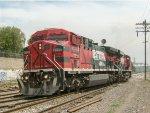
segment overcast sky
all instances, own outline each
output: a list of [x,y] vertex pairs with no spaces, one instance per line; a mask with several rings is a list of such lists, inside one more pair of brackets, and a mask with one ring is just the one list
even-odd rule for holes
[[[106,45],[114,47],[120,49],[131,56],[132,60],[133,60],[135,56],[136,62],[144,62],[144,43],[142,43],[144,40],[144,34],[139,32],[139,37],[137,37],[135,27],[137,22],[143,22],[145,18],[150,23],[150,0],[102,0],[96,1],[92,0],[88,1],[87,0],[77,1],[37,1],[29,0],[31,1],[11,1],[5,0],[0,2],[0,26],[14,26],[20,28],[25,34],[27,40],[35,31],[47,28],[62,28],[92,39],[96,42],[101,43],[101,39],[105,38],[107,41]],[[147,46],[147,54],[148,62],[150,65],[150,33],[148,33],[147,38],[148,41]]]

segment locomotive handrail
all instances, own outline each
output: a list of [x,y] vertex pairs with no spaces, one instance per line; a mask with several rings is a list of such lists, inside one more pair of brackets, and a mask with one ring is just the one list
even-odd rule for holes
[[64,70],[59,64],[56,60],[55,57],[55,53],[54,56],[54,60],[57,65],[64,71]]
[[115,64],[114,64],[118,69],[120,73],[121,75],[122,73],[122,69],[118,66]]
[[[46,53],[43,53],[49,61],[53,63],[53,64],[59,71],[59,75],[61,75],[61,71],[59,67],[58,69],[58,65],[57,67],[56,64],[50,59],[48,57]],[[63,73],[63,79],[61,80],[64,80],[64,70]],[[63,86],[63,82],[62,81],[62,86]],[[65,87],[63,87],[63,88],[64,88]],[[62,90],[63,90],[63,89],[62,88]]]
[[[32,63],[32,55],[32,54],[30,54],[30,59]],[[30,65],[30,70],[32,70],[32,64],[31,62]]]
[[56,64],[50,59],[48,57],[46,53],[43,53],[46,57],[56,68],[60,70]]

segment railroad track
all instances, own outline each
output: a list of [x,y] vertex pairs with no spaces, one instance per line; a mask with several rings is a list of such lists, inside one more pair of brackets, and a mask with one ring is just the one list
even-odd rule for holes
[[[46,109],[39,112],[37,113],[43,113],[47,112],[45,113],[49,112],[47,113],[54,112],[61,112],[60,110],[62,106],[62,110],[63,110],[73,105],[74,104],[83,103],[81,104],[78,106],[76,106],[72,108],[67,110],[67,111],[71,113],[72,112],[76,111],[83,108],[84,107],[97,102],[102,100],[102,98],[95,98],[93,99],[92,98],[96,96],[97,95],[104,93],[105,91],[117,86],[118,86],[118,83],[117,83],[115,84],[114,84],[109,87],[109,86],[98,89],[95,89],[95,90],[91,92],[78,97],[67,101],[51,107],[47,108]],[[88,102],[85,101],[89,100],[91,101],[88,101]],[[59,111],[56,110],[59,108]],[[91,98],[93,100],[91,100],[90,100]],[[83,102],[85,102],[87,102],[85,103]]]
[[0,97],[5,96],[16,94],[20,93],[18,92],[20,91],[8,91],[10,92],[0,94]]
[[19,92],[11,92],[13,93],[5,94],[0,95],[0,102],[2,100],[11,98],[20,96]]
[[[14,96],[9,97],[11,96],[3,98],[0,100],[0,104],[3,103],[3,104],[7,102],[17,101],[22,100],[27,98],[21,95],[12,95]],[[1,105],[0,107],[1,109]],[[17,97],[17,98],[16,99],[16,97]]]
[[71,113],[76,112],[76,111],[81,109],[85,107],[100,101],[103,99],[101,98],[96,98],[91,100],[90,100],[82,103],[74,107],[69,108],[67,111],[67,112]]
[[[56,96],[51,98],[45,97],[39,99],[38,97],[38,99],[34,99],[27,101],[23,102],[19,102],[15,104],[11,104],[1,105],[0,108],[10,108],[14,107],[16,108],[10,109],[6,111],[3,111],[3,113],[17,112],[17,111],[25,109],[32,106],[40,104],[45,103],[49,101],[52,101],[56,99],[65,97],[72,94],[76,94],[73,92],[65,94],[64,94],[60,96]],[[18,106],[19,104],[19,107],[16,107],[14,106]]]
[[[14,104],[9,104],[1,105],[0,108],[6,108],[8,109],[3,109],[3,111],[1,112],[6,113],[17,112],[21,112],[23,110],[27,109],[29,107],[31,108],[33,106],[42,104],[46,104],[48,102],[52,101],[56,99],[60,99],[61,98],[66,97],[73,94],[76,95],[74,94],[76,93],[72,92],[70,93],[69,93],[58,96],[52,97],[54,96],[40,98],[36,99],[33,99],[22,102],[12,103]],[[88,93],[88,91],[84,90],[86,91],[84,92],[89,94],[81,96],[75,99],[68,101],[65,102],[47,109],[46,109],[40,112],[45,112],[49,111],[47,112],[57,109],[59,107],[65,106],[66,105],[72,102],[73,103],[74,101],[81,100],[85,99],[86,100],[91,98],[95,96],[93,95],[97,95],[104,92],[104,88],[106,90],[107,88],[108,90],[110,86],[106,87],[105,87],[98,90],[96,89],[94,89],[94,92],[92,87],[90,90],[92,89],[92,91],[89,91],[93,93]],[[118,85],[116,85],[111,86],[114,87]],[[93,96],[90,96],[91,95]]]
[[13,88],[9,89],[4,89],[6,90],[2,89],[4,90],[0,89],[0,93],[12,91],[17,91],[18,89],[19,88],[16,89]]
[[[47,99],[44,99],[47,97],[43,98],[45,97],[41,98],[28,100],[25,100],[27,98],[18,99],[20,98],[17,99],[20,100],[24,100],[23,102],[18,102],[14,104],[15,103],[11,104],[6,104],[7,102],[11,102],[11,100],[9,101],[10,100],[6,101],[5,105],[3,104],[4,105],[0,105],[0,108],[10,108],[15,107],[19,105],[22,105],[30,103],[28,104],[32,103],[31,104],[35,102],[36,104],[36,102],[40,102],[41,100],[41,103],[43,99],[43,101]],[[15,110],[16,108],[12,109],[7,111],[14,111],[12,110],[16,111],[18,110]],[[19,109],[24,108],[22,107],[17,107],[17,109]],[[25,105],[24,107],[27,107],[28,105],[27,106]]]
[[15,94],[3,96],[0,97],[0,101],[6,99],[13,98],[21,96],[18,92],[17,94]]
[[[0,108],[3,107],[1,108],[6,107],[10,108],[9,107],[16,107],[15,108],[5,111],[2,112],[5,113],[10,113],[19,111],[27,108],[32,106],[40,104],[45,103],[49,101],[56,100],[54,99],[62,98],[69,95],[74,94],[73,91],[72,93],[68,93],[60,96],[56,96],[51,98],[45,97],[38,99],[33,99],[28,101],[16,103],[17,104],[6,105],[0,106]],[[17,106],[19,105],[21,106],[17,107],[14,106]]]
[[84,100],[86,100],[94,97],[95,96],[100,94],[104,92],[104,90],[108,89],[106,88],[108,87],[100,89],[99,89],[95,91],[93,91],[89,93],[83,95],[75,98],[62,103],[48,108],[41,111],[38,113],[52,112],[54,112],[55,109],[56,111],[59,107],[59,111],[62,107],[65,107],[73,104],[74,103],[79,103],[83,101]]
[[1,88],[0,93],[3,92],[7,92],[9,90],[2,90]]

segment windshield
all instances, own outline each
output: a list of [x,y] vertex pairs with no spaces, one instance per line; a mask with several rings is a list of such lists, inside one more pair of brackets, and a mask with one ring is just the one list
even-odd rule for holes
[[50,34],[48,40],[52,40],[61,41],[68,41],[68,38],[66,34]]

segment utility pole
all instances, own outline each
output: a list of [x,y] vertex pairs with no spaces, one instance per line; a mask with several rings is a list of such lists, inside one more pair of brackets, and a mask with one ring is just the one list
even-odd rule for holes
[[147,43],[146,38],[147,32],[150,32],[148,29],[148,25],[150,25],[150,23],[147,23],[146,20],[146,18],[144,22],[143,20],[143,23],[136,23],[136,25],[142,25],[144,27],[137,27],[137,29],[142,29],[144,30],[139,30],[135,31],[137,32],[137,38],[138,36],[138,32],[144,32],[145,36],[145,42],[144,40],[145,46],[145,81],[146,79],[146,41]]

